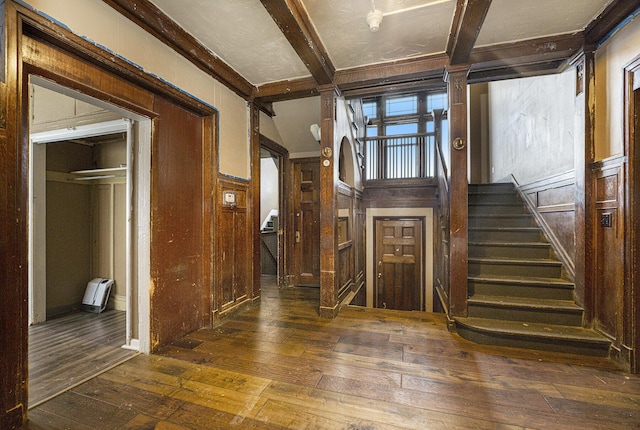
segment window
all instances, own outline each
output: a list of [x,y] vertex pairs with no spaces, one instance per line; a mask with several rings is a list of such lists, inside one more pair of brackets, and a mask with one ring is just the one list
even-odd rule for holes
[[389,96],[384,96],[363,100],[364,114],[370,119],[366,131],[366,143],[365,174],[367,180],[381,179],[421,178],[434,176],[435,143],[438,136],[443,136],[447,132],[441,128],[446,122],[446,113],[442,116],[434,114],[434,110],[446,110],[448,103],[447,92],[443,89],[439,90]]
[[385,100],[385,116],[392,116],[412,114],[417,114],[418,107],[418,99],[417,95],[410,96],[390,97]]

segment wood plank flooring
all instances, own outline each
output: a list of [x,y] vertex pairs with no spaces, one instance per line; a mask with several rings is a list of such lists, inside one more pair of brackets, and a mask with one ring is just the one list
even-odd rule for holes
[[28,387],[30,408],[108,369],[137,354],[135,351],[120,348],[125,343],[126,317],[123,311],[108,310],[100,314],[79,312],[31,326],[29,330],[29,376]]
[[263,284],[261,303],[215,328],[197,331],[153,356],[140,355],[29,411],[29,429],[213,429],[217,428],[294,429],[623,429],[640,428],[640,376],[623,373],[605,359],[473,344],[447,331],[444,315],[346,307],[334,321],[318,318],[319,290],[312,288],[279,289],[271,284]]

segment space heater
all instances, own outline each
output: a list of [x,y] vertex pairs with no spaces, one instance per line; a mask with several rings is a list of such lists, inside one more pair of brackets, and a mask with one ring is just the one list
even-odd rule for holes
[[81,305],[82,310],[94,313],[100,313],[105,310],[114,281],[112,279],[102,278],[95,278],[88,283]]

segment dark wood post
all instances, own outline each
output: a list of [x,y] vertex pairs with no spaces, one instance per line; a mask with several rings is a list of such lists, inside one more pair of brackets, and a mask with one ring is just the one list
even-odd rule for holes
[[576,66],[576,110],[581,120],[578,127],[582,126],[582,130],[576,129],[574,166],[575,170],[575,185],[574,189],[575,213],[575,287],[576,301],[585,307],[585,317],[588,322],[593,318],[594,268],[593,241],[594,233],[594,215],[595,203],[593,199],[594,192],[591,165],[595,159],[594,138],[595,98],[595,66],[594,49],[585,48],[583,52],[574,62]]
[[336,219],[337,215],[338,153],[334,136],[335,120],[335,108],[337,95],[337,89],[331,85],[320,87],[321,105],[321,135],[320,176],[320,286],[321,290],[320,307],[320,317],[333,318],[337,313],[338,290],[336,276],[337,260],[337,234]]
[[469,69],[468,65],[448,67],[445,74],[445,79],[447,83],[449,108],[448,113],[450,148],[450,236],[450,302],[449,306],[450,316],[467,316],[468,242],[468,217],[467,144],[467,76]]

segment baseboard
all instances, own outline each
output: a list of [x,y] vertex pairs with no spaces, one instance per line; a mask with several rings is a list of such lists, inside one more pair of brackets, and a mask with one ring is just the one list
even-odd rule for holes
[[112,294],[109,299],[108,304],[108,308],[120,311],[126,311],[126,296],[122,295],[118,295]]

